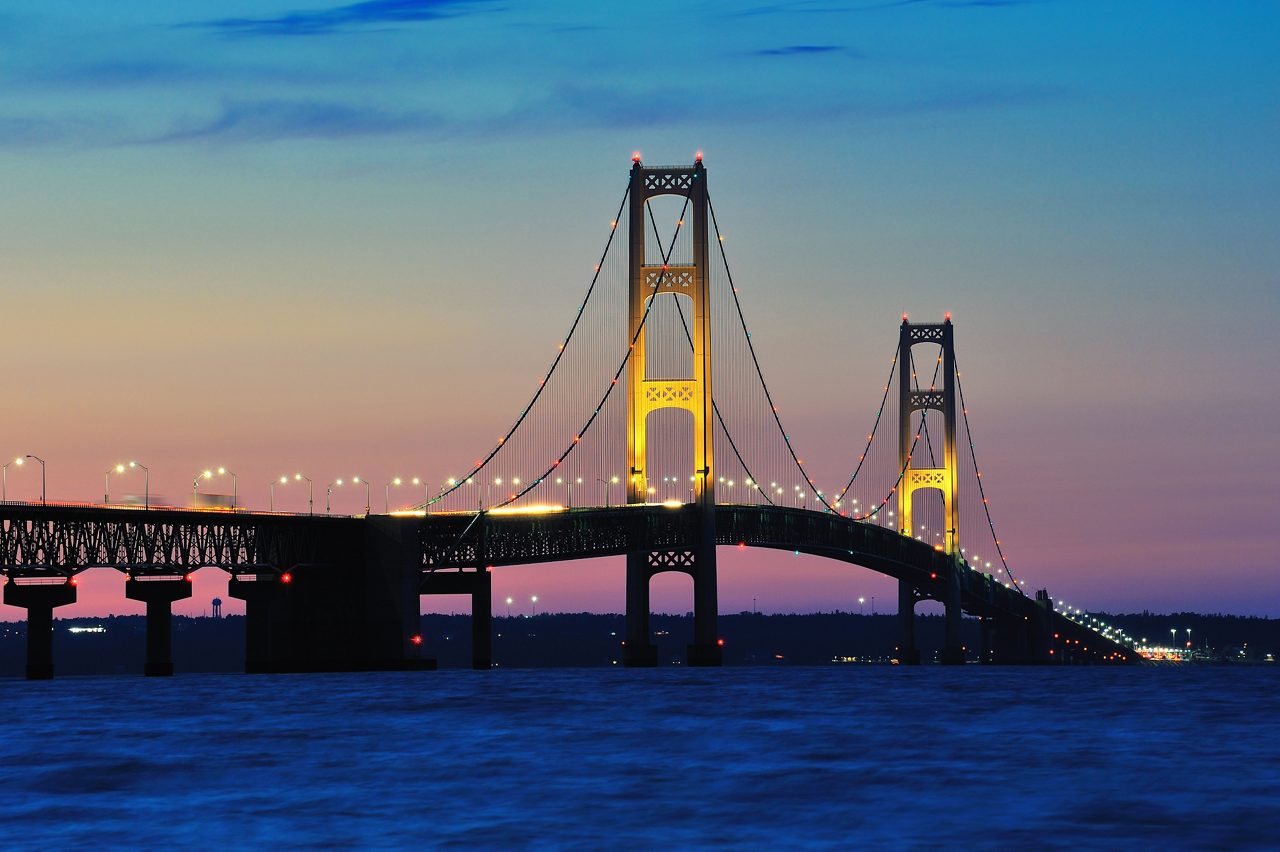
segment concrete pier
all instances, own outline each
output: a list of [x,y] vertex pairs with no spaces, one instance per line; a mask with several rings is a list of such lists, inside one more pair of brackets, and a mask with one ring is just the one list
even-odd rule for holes
[[42,583],[20,584],[10,580],[4,587],[4,604],[25,608],[27,612],[27,651],[26,678],[33,680],[52,679],[54,671],[52,645],[53,623],[53,608],[75,603],[77,588],[71,580],[61,583],[48,584]]
[[172,631],[172,603],[192,596],[192,584],[186,577],[166,575],[152,579],[130,578],[126,580],[126,598],[146,603],[146,659],[143,672],[147,676],[171,676],[173,672],[171,635]]

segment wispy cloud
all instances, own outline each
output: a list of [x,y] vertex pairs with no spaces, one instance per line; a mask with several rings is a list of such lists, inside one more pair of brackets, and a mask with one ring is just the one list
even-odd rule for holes
[[285,36],[322,35],[389,24],[413,23],[460,16],[476,6],[491,2],[491,0],[367,0],[324,9],[291,11],[277,16],[225,18],[183,25],[207,28],[235,35]]
[[843,47],[831,45],[793,45],[783,47],[763,49],[754,51],[752,55],[770,57],[779,57],[816,55],[848,52]]
[[436,114],[419,111],[398,112],[328,101],[304,100],[228,101],[213,118],[187,122],[172,131],[140,141],[148,143],[215,142],[255,143],[294,139],[341,139],[358,137],[385,136],[438,131],[446,127],[446,121]]

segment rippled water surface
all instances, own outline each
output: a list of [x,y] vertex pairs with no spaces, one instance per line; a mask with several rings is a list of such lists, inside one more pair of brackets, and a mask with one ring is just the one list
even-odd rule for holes
[[0,681],[0,843],[3,847],[348,845],[607,846],[977,845],[1009,847],[1265,847],[1280,843],[1280,671],[1271,668],[1027,669],[873,667],[632,671],[548,670],[337,675],[67,678],[45,683]]

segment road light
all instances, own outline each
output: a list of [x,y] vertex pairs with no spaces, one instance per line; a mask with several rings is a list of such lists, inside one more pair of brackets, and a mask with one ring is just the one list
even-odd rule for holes
[[141,469],[144,473],[144,509],[149,509],[149,468],[135,461],[131,461],[126,464],[120,463],[111,468],[108,468],[104,476],[104,503],[109,503],[109,475],[113,472],[121,475],[130,469]]
[[[296,472],[292,478],[296,483],[305,480],[308,484],[308,493],[309,515],[314,515],[314,487],[312,479]],[[283,475],[278,480],[279,484],[288,484],[289,477]]]
[[233,487],[232,502],[231,507],[233,511],[237,508],[238,500],[238,483],[236,474],[223,467],[219,467],[216,469],[206,469],[193,480],[193,505],[195,504],[196,494],[200,479],[211,480],[214,476],[229,475],[231,478]]
[[860,606],[860,616],[864,614],[863,607],[866,601],[865,597],[860,596],[858,599],[858,602]]
[[7,502],[7,468],[12,465],[23,466],[24,462],[24,457],[17,457],[12,461],[0,466],[0,501]]
[[[414,477],[406,482],[400,477],[394,477],[384,485],[384,512],[389,513],[389,493],[390,487],[399,487],[406,484],[414,486],[423,486],[424,490],[424,503],[430,502],[429,488],[420,477]],[[455,480],[450,480],[450,485],[454,484]]]
[[538,601],[538,596],[536,595],[531,596],[532,612],[533,615],[536,616],[536,605]]
[[341,487],[345,483],[343,479],[340,478],[326,485],[326,496],[325,511],[326,515],[331,514],[331,496],[334,486]]
[[506,599],[507,613],[507,617],[510,618],[511,616],[511,606],[513,603],[513,598],[509,596]]
[[597,481],[605,485],[605,508],[610,508],[610,493],[609,489],[611,484],[617,484],[619,480],[618,476],[613,476],[608,480],[599,477]]
[[366,491],[366,497],[365,516],[367,517],[370,513],[370,503],[371,499],[370,494],[370,483],[358,476],[352,478],[353,484],[361,484],[365,485]]

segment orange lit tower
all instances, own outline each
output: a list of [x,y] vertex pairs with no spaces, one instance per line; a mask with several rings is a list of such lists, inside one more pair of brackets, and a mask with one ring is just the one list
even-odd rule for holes
[[[636,154],[631,171],[629,197],[629,309],[628,342],[633,346],[628,363],[627,500],[632,504],[648,502],[650,482],[647,466],[647,424],[650,413],[668,407],[690,411],[693,421],[693,505],[678,510],[696,516],[697,544],[691,549],[636,552],[627,555],[627,639],[625,663],[632,666],[655,665],[657,653],[649,641],[649,582],[653,575],[666,571],[690,573],[694,582],[694,642],[689,649],[689,664],[718,666],[721,657],[716,634],[716,607],[715,514],[712,421],[710,298],[708,268],[709,211],[705,169],[699,155],[692,166],[645,167]],[[650,379],[647,370],[644,325],[650,302],[665,292],[691,301],[692,374],[686,378]],[[692,226],[693,265],[646,262],[646,202],[661,194],[687,197],[686,219]]]
[[[955,558],[959,553],[958,485],[956,443],[957,434],[954,329],[948,313],[942,323],[910,323],[905,315],[901,326],[898,356],[900,445],[899,460],[903,475],[897,491],[900,533],[914,537],[913,494],[920,489],[936,489],[943,494],[945,527],[944,550]],[[932,590],[928,597],[940,597],[946,606],[946,638],[942,661],[948,663],[964,662],[960,637],[961,604],[958,569],[940,580],[945,585],[940,594]],[[943,467],[921,467],[918,463],[923,445],[913,428],[912,415],[919,410],[924,418],[930,410],[941,412],[943,422]],[[903,662],[920,662],[914,634],[914,605],[924,595],[910,584],[900,580],[899,609],[902,625],[902,638],[899,649]],[[912,347],[919,344],[937,344],[941,350],[941,385],[918,389],[911,357]]]

